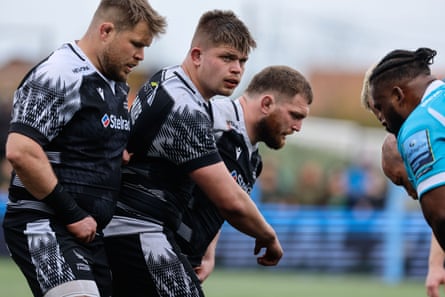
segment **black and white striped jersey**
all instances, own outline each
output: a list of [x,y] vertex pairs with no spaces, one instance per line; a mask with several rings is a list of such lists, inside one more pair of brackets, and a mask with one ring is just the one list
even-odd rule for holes
[[134,153],[130,162],[123,170],[123,183],[120,197],[121,207],[127,210],[127,215],[132,215],[138,218],[146,217],[166,225],[175,230],[180,221],[181,215],[190,202],[192,190],[195,184],[188,176],[191,171],[222,161],[217,150],[212,128],[212,121],[208,103],[201,95],[179,65],[161,70],[141,88],[130,110],[131,120],[133,124],[128,146],[129,152]]
[[[231,100],[230,98],[214,99],[211,103],[214,121],[214,131],[219,152],[226,166],[234,180],[238,183],[243,190],[250,194],[256,180],[262,169],[262,161],[259,153],[257,144],[252,144],[248,136],[244,119],[242,106],[238,100]],[[224,219],[214,204],[196,187],[194,193],[194,198],[193,202],[183,215],[182,226],[177,231],[176,239],[183,253],[187,255],[193,266],[200,266],[201,259],[210,243],[216,235],[224,222]]]
[[[127,83],[111,81],[99,73],[82,51],[73,42],[65,44],[31,70],[21,83],[14,95],[12,118],[9,132],[15,132],[28,136],[40,144],[46,153],[59,180],[67,191],[74,195],[79,205],[95,216],[99,223],[104,223],[109,220],[117,198],[120,184],[122,153],[127,143],[130,127],[127,98],[128,90]],[[23,186],[18,176],[13,175],[11,183],[11,201],[33,199]]]

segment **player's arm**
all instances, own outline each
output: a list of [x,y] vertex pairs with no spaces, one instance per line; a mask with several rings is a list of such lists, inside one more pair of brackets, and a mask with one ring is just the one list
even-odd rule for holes
[[[35,198],[46,202],[47,198],[54,198],[53,201],[58,205],[57,194],[54,194],[58,180],[54,173],[47,157],[41,146],[32,139],[24,135],[17,133],[9,133],[6,145],[6,156],[11,165],[25,187]],[[91,217],[85,215],[77,209],[78,212],[76,218],[80,219],[67,225],[68,230],[80,240],[88,242],[93,239],[96,231],[96,221]],[[78,206],[74,202],[73,206]]]
[[426,192],[421,195],[421,200],[420,200],[422,211],[427,222],[430,226],[440,246],[444,249],[445,247],[445,199],[442,198],[445,196],[445,186],[440,186]]
[[427,291],[427,296],[432,297],[440,297],[439,290],[441,284],[445,284],[445,267],[444,269],[445,254],[434,235],[432,233],[431,241],[429,257],[428,268],[428,273],[426,279],[425,284]]
[[206,252],[201,261],[201,265],[195,268],[195,271],[198,277],[201,282],[204,282],[214,269],[215,265],[215,255],[217,243],[219,238],[220,234],[221,231],[219,231],[211,242],[207,248]]
[[266,221],[254,203],[249,196],[236,182],[231,176],[223,162],[218,163],[197,169],[191,172],[190,176],[218,208],[225,219],[234,227],[240,231],[255,238],[256,242],[255,246],[254,253],[258,254],[262,248],[266,248],[266,253],[258,258],[258,263],[265,266],[276,265],[282,256],[283,252],[277,236],[274,230]]
[[20,178],[25,187],[32,195],[38,199],[42,199],[48,195],[53,190],[57,183],[57,179],[53,172],[50,164],[46,155],[39,144],[29,137],[16,133],[10,133],[7,140],[6,149],[7,158],[11,163],[16,173]]

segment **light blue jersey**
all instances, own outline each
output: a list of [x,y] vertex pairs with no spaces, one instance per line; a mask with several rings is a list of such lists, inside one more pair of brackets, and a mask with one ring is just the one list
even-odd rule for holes
[[427,192],[435,188],[445,184],[445,83],[437,79],[429,85],[420,103],[412,112],[405,121],[402,126],[397,137],[398,147],[404,161],[408,176],[410,180],[416,188],[419,199]]

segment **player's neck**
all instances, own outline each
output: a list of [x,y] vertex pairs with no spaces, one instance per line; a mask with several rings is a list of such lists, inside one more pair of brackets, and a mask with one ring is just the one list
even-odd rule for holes
[[246,95],[242,95],[239,97],[239,101],[242,108],[246,131],[250,141],[252,145],[255,145],[257,141],[256,142],[255,125],[255,117],[254,113],[253,106],[249,106],[249,104],[248,99],[244,96]]

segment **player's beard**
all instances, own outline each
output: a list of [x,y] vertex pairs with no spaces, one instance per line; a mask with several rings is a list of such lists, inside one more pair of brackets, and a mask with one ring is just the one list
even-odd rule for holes
[[105,50],[101,61],[101,65],[104,72],[104,76],[111,80],[116,81],[126,82],[128,76],[123,73],[121,59],[115,55],[111,49],[110,48],[106,50]]
[[[387,126],[387,131],[394,134],[396,136],[398,135],[399,131],[405,120],[399,113],[398,114],[394,108],[391,108],[388,112],[388,117],[386,118]],[[390,121],[387,120],[390,119]]]
[[279,149],[285,145],[285,139],[284,141],[280,123],[281,121],[277,113],[273,113],[268,116],[263,118],[258,122],[257,127],[257,131],[258,141],[262,141],[270,148],[275,149]]

